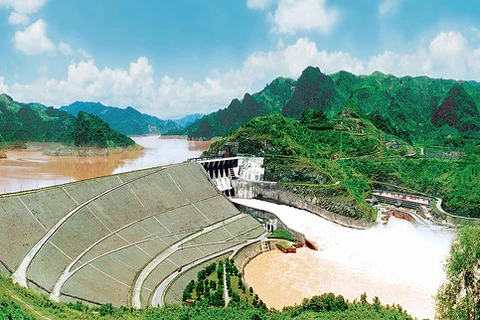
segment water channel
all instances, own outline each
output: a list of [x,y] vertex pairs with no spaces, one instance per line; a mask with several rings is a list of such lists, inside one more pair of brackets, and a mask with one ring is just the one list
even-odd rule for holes
[[273,212],[290,227],[302,233],[317,246],[318,250],[301,249],[295,254],[284,254],[279,251],[272,251],[262,254],[251,261],[245,268],[245,278],[259,296],[268,306],[281,310],[284,306],[300,304],[303,298],[328,292],[342,295],[351,301],[358,298],[365,291],[370,302],[377,295],[383,304],[399,304],[412,315],[421,318],[434,316],[434,296],[444,279],[443,266],[453,235],[452,231],[444,229],[432,229],[414,225],[406,221],[391,218],[387,225],[379,225],[368,230],[359,230],[342,227],[303,210],[256,200],[237,200],[246,205]]

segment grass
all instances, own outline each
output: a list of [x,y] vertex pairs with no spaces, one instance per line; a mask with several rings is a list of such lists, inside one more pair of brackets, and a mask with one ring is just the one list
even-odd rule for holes
[[278,246],[286,250],[290,249],[292,246],[288,243],[284,241],[277,243],[277,247]]
[[296,240],[292,234],[285,230],[283,229],[279,228],[275,230],[267,237],[270,239],[281,239],[293,242],[297,241]]

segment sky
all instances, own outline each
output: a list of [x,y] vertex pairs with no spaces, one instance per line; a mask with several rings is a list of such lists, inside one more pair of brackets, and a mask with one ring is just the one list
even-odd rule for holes
[[358,74],[370,74],[375,71],[401,76],[405,75],[480,81],[480,0],[200,0],[0,0],[0,91],[9,94],[17,101],[36,102],[57,107],[77,101],[94,101],[117,107],[131,106],[141,111],[164,119],[176,118],[193,113],[207,113],[226,107],[233,98],[241,98],[246,93],[258,92],[278,76],[298,78],[307,66],[317,66],[327,75],[343,70]]

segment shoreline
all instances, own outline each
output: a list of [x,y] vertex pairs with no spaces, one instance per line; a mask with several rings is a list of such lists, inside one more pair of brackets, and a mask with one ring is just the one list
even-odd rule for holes
[[106,156],[112,154],[116,154],[134,151],[140,151],[144,149],[144,147],[136,143],[134,146],[111,148],[85,147],[77,147],[65,145],[61,142],[27,142],[22,144],[16,143],[0,149],[0,159],[8,159],[8,153],[13,151],[16,152],[41,152],[44,156],[64,157],[62,156],[83,157],[89,157]]

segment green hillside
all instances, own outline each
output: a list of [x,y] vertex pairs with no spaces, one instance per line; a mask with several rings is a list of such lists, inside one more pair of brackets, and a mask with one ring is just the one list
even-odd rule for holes
[[283,115],[298,119],[300,118],[305,110],[310,108],[323,111],[328,114],[332,115],[339,111],[345,102],[345,98],[341,96],[337,90],[332,78],[322,73],[318,67],[307,67],[302,73],[298,80],[293,96],[285,106],[282,111]]
[[242,101],[233,100],[227,108],[207,115],[187,128],[188,136],[193,139],[208,139],[214,136],[225,136],[251,119],[252,115],[257,116],[280,113],[291,118],[300,119],[304,111],[310,108],[323,111],[330,117],[335,117],[349,104],[361,118],[370,120],[378,129],[409,142],[424,143],[430,145],[446,145],[457,139],[477,137],[480,126],[479,114],[480,110],[480,83],[420,77],[397,77],[377,72],[367,76],[359,76],[343,71],[330,75],[323,74],[318,67],[307,67],[296,81],[289,79],[279,78],[275,80],[263,90],[252,95],[246,95]]
[[33,141],[40,142],[61,142],[67,145],[71,145],[79,147],[93,147],[108,148],[134,146],[135,142],[129,138],[111,129],[108,124],[96,116],[82,112],[76,117],[64,111],[34,103],[28,104],[18,103],[8,96],[4,94],[0,96],[0,142],[7,146],[13,143]]
[[135,142],[130,138],[114,130],[110,129],[109,125],[99,117],[85,112],[79,112],[76,121],[75,130],[70,134],[74,141],[74,145],[78,147],[92,147],[105,148],[126,147],[135,145]]
[[443,156],[444,152],[437,156],[425,156],[420,154],[422,148],[418,145],[414,145],[376,128],[369,119],[359,117],[353,109],[357,107],[354,102],[349,102],[351,108],[347,108],[335,117],[329,118],[321,111],[309,109],[304,113],[300,121],[277,114],[253,119],[225,138],[212,144],[207,155],[215,155],[222,149],[225,142],[238,142],[240,153],[265,156],[265,179],[282,183],[288,189],[302,196],[307,200],[327,208],[331,211],[361,220],[370,220],[375,216],[372,207],[363,199],[370,198],[372,189],[396,187],[411,192],[443,197],[446,209],[455,214],[480,218],[480,195],[477,190],[480,183],[480,140],[462,139],[459,147],[463,156],[458,159]]
[[227,108],[218,110],[203,117],[186,128],[184,132],[187,133],[190,139],[210,139],[216,136],[225,136],[248,121],[257,116],[280,113],[283,107],[292,96],[295,84],[294,80],[286,78],[277,78],[269,84],[261,91],[252,95],[246,93],[242,100],[233,99]]

